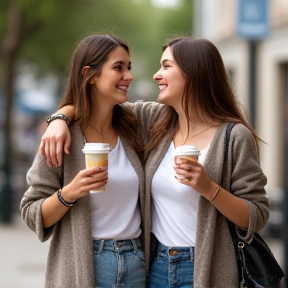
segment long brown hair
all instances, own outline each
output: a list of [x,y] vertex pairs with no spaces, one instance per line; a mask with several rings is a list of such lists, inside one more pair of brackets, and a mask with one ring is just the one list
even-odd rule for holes
[[[200,122],[204,123],[208,123],[210,119],[221,123],[228,122],[243,123],[251,132],[255,140],[258,150],[259,148],[259,138],[244,116],[239,104],[231,88],[224,64],[221,56],[215,45],[208,40],[185,36],[183,37],[177,37],[172,39],[163,45],[163,51],[168,47],[170,47],[174,58],[181,70],[186,80],[182,100],[182,104],[187,120],[189,128],[189,120],[196,119]],[[177,131],[178,125],[178,115],[172,107],[166,105],[161,111],[158,119],[151,130],[151,140],[146,147],[145,158],[147,158],[149,154],[158,144],[167,131],[171,131],[172,135]]]
[[[97,73],[101,72],[102,65],[106,62],[111,51],[120,46],[123,47],[129,55],[130,53],[128,45],[122,40],[114,36],[106,34],[95,34],[86,37],[80,42],[74,52],[70,62],[68,82],[63,98],[59,105],[59,109],[67,105],[73,105],[75,109],[73,124],[77,124],[81,121],[82,126],[88,125],[90,119],[93,113],[93,109],[94,105],[93,101],[94,97],[91,93],[91,89],[89,83],[90,79]],[[132,111],[119,104],[114,107],[113,111],[112,124],[116,132],[121,136],[127,138],[131,145],[135,150],[139,150],[136,134],[136,117]],[[90,66],[91,68],[85,76],[82,72],[83,66]]]

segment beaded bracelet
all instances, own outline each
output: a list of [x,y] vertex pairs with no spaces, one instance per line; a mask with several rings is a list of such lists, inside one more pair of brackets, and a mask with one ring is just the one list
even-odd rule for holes
[[75,206],[76,202],[77,201],[71,202],[66,202],[62,196],[61,193],[62,189],[61,188],[57,191],[57,195],[60,202],[64,205],[68,207],[72,207]]
[[51,116],[46,119],[47,126],[49,126],[49,124],[53,121],[57,119],[64,120],[68,126],[70,123],[69,119],[63,114],[55,114]]
[[214,194],[210,200],[210,202],[211,204],[217,195],[220,189],[220,187],[221,186],[217,185],[217,188]]

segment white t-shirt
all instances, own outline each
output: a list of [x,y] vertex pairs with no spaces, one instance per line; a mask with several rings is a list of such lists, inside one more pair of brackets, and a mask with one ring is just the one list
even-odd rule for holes
[[[185,247],[190,246],[195,247],[196,235],[196,228],[198,209],[198,205],[200,194],[195,191],[194,189],[187,185],[182,184],[175,179],[174,162],[172,155],[175,150],[173,140],[153,177],[151,189],[152,199],[152,231],[158,240],[163,244],[167,246],[172,246]],[[209,146],[200,151],[199,163],[203,164],[209,147]]]
[[117,143],[114,149],[109,153],[108,160],[108,181],[104,192],[90,194],[92,219],[92,235],[93,239],[106,239],[123,240],[127,239],[138,238],[141,233],[140,225],[141,221],[140,210],[138,205],[139,187],[139,179],[123,148],[120,138],[118,137]]

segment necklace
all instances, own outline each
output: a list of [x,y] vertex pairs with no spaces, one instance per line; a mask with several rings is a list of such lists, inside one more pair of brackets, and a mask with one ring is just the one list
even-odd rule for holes
[[103,136],[97,129],[92,127],[91,125],[90,128],[95,131],[99,134],[101,138],[110,144],[112,143],[115,137],[115,135],[113,136],[111,140],[109,140],[103,137]]
[[184,145],[185,144],[187,140],[191,138],[199,135],[203,133],[213,127],[217,126],[219,125],[212,125],[210,126],[209,126],[203,130],[195,134],[193,134],[185,139],[185,141],[182,133],[183,132],[179,132],[182,134],[183,140],[182,144],[180,145]]

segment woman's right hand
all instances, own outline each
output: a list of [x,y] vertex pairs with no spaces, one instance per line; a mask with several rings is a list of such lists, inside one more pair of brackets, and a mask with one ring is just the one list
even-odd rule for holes
[[[101,187],[107,183],[108,176],[107,175],[107,170],[104,170],[98,167],[94,167],[81,170],[70,183],[63,187],[61,193],[62,196],[65,201],[71,203],[84,196],[88,194],[90,190],[95,190],[100,187]],[[56,192],[53,195],[45,199],[41,207],[41,213],[42,217],[43,227],[47,228],[52,226],[60,220],[70,208],[64,205],[60,202]]]
[[73,202],[78,199],[88,194],[92,190],[98,190],[96,189],[103,186],[107,183],[108,177],[107,170],[99,167],[91,167],[80,171],[71,182],[67,185],[63,187],[62,191],[62,195],[65,200],[69,202]]
[[69,151],[71,143],[71,135],[68,127],[65,121],[59,119],[55,119],[57,120],[52,121],[43,135],[41,139],[40,147],[39,149],[46,161],[46,163],[49,167],[56,166],[54,167],[61,166],[63,161],[63,146],[65,154],[69,154]]

